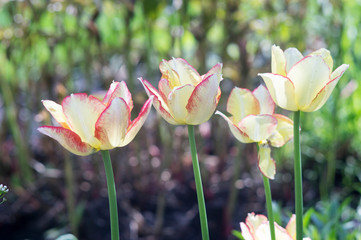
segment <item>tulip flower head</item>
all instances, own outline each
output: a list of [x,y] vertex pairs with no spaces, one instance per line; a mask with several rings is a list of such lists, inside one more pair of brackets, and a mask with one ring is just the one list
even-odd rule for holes
[[[246,219],[245,223],[241,222],[240,225],[243,236],[245,240],[270,240],[271,238],[269,224],[267,217],[263,215],[255,215],[254,213],[250,213]],[[292,214],[292,216],[286,227],[287,228],[283,228],[276,223],[275,224],[275,235],[277,240],[296,240],[296,216]],[[312,240],[309,238],[303,238],[303,240]]]
[[343,64],[333,71],[333,61],[330,52],[326,49],[322,48],[304,57],[296,48],[289,48],[283,52],[279,47],[274,45],[272,48],[272,73],[267,73],[259,74],[263,79],[275,103],[281,108],[292,111],[297,111],[312,112],[321,108],[325,103],[331,94],[336,85],[343,74],[350,65]]
[[273,180],[276,170],[275,162],[271,157],[271,151],[270,146],[278,147],[282,146],[293,137],[293,121],[282,115],[274,113],[275,105],[267,89],[262,84],[252,92],[247,89],[239,88],[235,87],[232,91],[228,99],[227,106],[227,112],[232,115],[229,117],[218,111],[216,113],[224,118],[227,122],[234,137],[242,143],[251,143],[256,142],[259,146],[258,165],[263,175]]
[[209,120],[209,119],[214,112],[219,100],[221,93],[219,86],[222,76],[221,72],[222,68],[222,64],[217,64],[207,73],[201,76],[199,74],[188,62],[180,58],[174,58],[168,61],[164,60],[159,65],[162,76],[158,86],[159,91],[154,88],[149,82],[140,78],[140,80],[149,96],[154,96],[153,104],[158,112],[168,123],[176,125],[198,125]]
[[113,82],[110,87],[107,93],[102,101],[93,96],[82,93],[72,94],[64,99],[60,105],[50,100],[43,100],[42,103],[55,119],[61,126],[57,127],[53,126],[43,126],[38,129],[40,132],[58,141],[64,148],[77,155],[85,156],[90,154],[99,150],[107,150],[127,145],[136,135],[145,121],[150,111],[152,103],[152,98],[148,99],[142,108],[138,117],[132,121],[130,120],[131,112],[133,105],[131,94],[128,89],[125,82]]

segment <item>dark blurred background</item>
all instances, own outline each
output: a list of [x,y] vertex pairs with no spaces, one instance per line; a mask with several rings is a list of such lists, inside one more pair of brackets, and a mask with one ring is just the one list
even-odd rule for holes
[[[330,50],[334,60],[334,69],[343,63],[351,64],[323,108],[317,112],[302,114],[302,152],[304,173],[305,234],[313,239],[361,239],[361,160],[361,92],[359,88],[361,72],[361,2],[357,0],[300,0],[257,0],[249,1],[223,0],[197,1],[181,0],[107,1],[93,0],[55,1],[33,0],[0,0],[0,183],[9,186],[7,201],[0,206],[0,239],[11,240],[52,240],[66,233],[72,233],[80,239],[110,239],[110,231],[107,192],[103,164],[99,153],[86,157],[73,156],[53,140],[36,132],[37,126],[53,124],[51,117],[44,109],[40,100],[49,99],[59,102],[68,94],[78,92],[102,95],[113,81],[125,81],[132,93],[135,106],[133,113],[136,117],[147,97],[137,77],[143,77],[156,86],[160,78],[158,65],[163,58],[182,57],[203,74],[219,61],[223,63],[222,97],[217,109],[224,112],[229,93],[234,86],[253,89],[263,82],[256,73],[270,72],[271,45],[276,44],[282,48],[295,47],[305,54],[322,47]],[[169,125],[153,111],[136,138],[127,147],[111,150],[117,189],[121,239],[138,240],[196,240],[201,239],[195,188],[186,127]],[[227,124],[217,115],[196,128],[198,150],[208,214],[211,239],[236,239],[232,234],[232,229],[239,230],[239,222],[244,221],[248,212],[265,213],[265,202],[261,175],[256,165],[257,155],[255,144],[239,144],[230,133]],[[293,176],[293,146],[291,142],[279,149],[273,149],[272,154],[277,163],[277,176],[271,183],[277,222],[284,227],[294,209]],[[288,111],[275,110],[291,117]]]

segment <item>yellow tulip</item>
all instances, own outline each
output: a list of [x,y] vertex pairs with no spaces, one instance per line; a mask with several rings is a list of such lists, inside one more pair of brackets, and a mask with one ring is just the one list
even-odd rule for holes
[[275,105],[268,90],[262,85],[261,85],[252,92],[247,89],[239,88],[235,87],[232,91],[228,99],[227,106],[227,112],[231,114],[230,118],[218,111],[216,113],[224,118],[227,122],[234,137],[242,143],[251,143],[256,142],[259,146],[258,165],[263,175],[273,180],[276,170],[275,161],[271,158],[270,145],[278,148],[282,146],[293,137],[293,122],[285,116],[278,114],[274,114]]
[[188,62],[180,58],[174,58],[168,61],[164,60],[159,65],[162,76],[158,86],[159,91],[154,88],[149,82],[140,78],[140,80],[149,96],[154,96],[153,105],[161,116],[168,122],[175,125],[198,125],[207,121],[208,121],[214,112],[219,100],[221,93],[219,86],[222,76],[221,72],[222,68],[222,64],[217,64],[207,73],[201,76],[199,74]]
[[85,156],[90,154],[99,150],[106,150],[127,145],[136,135],[145,121],[150,111],[152,103],[152,98],[148,99],[142,108],[138,117],[132,121],[130,120],[131,112],[133,105],[131,94],[128,89],[125,82],[112,82],[110,88],[102,101],[93,96],[82,93],[72,94],[64,99],[61,105],[49,100],[43,100],[42,103],[55,119],[61,126],[57,127],[53,126],[43,126],[38,129],[40,132],[56,140],[65,148],[71,152],[78,155]]
[[274,45],[272,48],[272,73],[267,73],[259,74],[263,79],[275,103],[280,107],[287,110],[294,111],[312,112],[321,108],[325,103],[331,94],[336,85],[343,74],[350,65],[343,64],[333,71],[333,61],[330,52],[326,49],[322,48],[304,57],[296,48],[289,48],[283,52],[279,47]]
[[[249,213],[244,224],[242,221],[240,224],[243,238],[246,240],[270,240],[271,238],[269,224],[267,217],[263,215],[256,215],[253,213]],[[275,227],[275,236],[277,240],[296,240],[296,216],[293,214],[291,218],[285,229],[283,228],[276,223],[274,223]],[[305,240],[312,240],[309,238],[302,238]]]

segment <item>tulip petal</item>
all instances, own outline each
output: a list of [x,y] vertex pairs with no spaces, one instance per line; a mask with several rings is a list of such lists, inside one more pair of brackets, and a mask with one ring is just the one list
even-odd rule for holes
[[160,94],[158,92],[147,80],[142,80],[144,79],[140,78],[139,79],[142,83],[149,97],[152,96],[154,96],[153,103],[153,105],[157,111],[163,118],[165,120],[169,123],[175,125],[179,124],[173,117],[170,112],[169,108],[167,104]]
[[255,96],[259,103],[260,109],[259,113],[262,114],[273,114],[275,109],[275,104],[267,88],[262,85],[261,85],[258,87],[252,92],[254,96]]
[[137,118],[133,120],[128,128],[128,131],[123,141],[118,147],[120,147],[124,146],[128,144],[132,141],[143,125],[147,118],[150,112],[154,97],[150,97],[144,104]]
[[87,143],[96,148],[100,148],[100,143],[98,139],[94,137],[95,129],[95,124],[98,119],[100,115],[104,110],[106,106],[96,98],[92,96],[88,96],[84,93],[79,93],[77,94],[73,94],[65,98],[62,103],[63,111],[69,125],[72,131],[79,135],[82,141]]
[[127,104],[123,98],[116,98],[111,101],[109,106],[103,111],[96,123],[95,128],[95,137],[100,140],[101,144],[101,149],[104,150],[113,149],[121,144],[127,132],[128,127],[130,119],[130,110]]
[[126,82],[122,81],[123,82],[114,82],[111,84],[109,89],[102,102],[106,105],[109,105],[112,101],[114,99],[119,97],[124,99],[130,110],[131,111],[133,107],[132,95],[131,94],[127,87]]
[[247,134],[242,131],[237,125],[232,122],[232,120],[222,113],[218,111],[217,110],[215,114],[217,114],[224,118],[227,122],[231,131],[231,132],[237,140],[243,143],[252,143],[253,141],[253,140],[249,138]]
[[209,120],[216,108],[218,99],[219,82],[217,74],[213,74],[204,80],[196,86],[189,99],[189,101],[186,107],[188,111],[188,115],[186,120],[187,124],[194,125],[198,125],[205,122]]
[[254,235],[258,227],[264,223],[268,223],[267,217],[261,214],[254,215],[256,214],[253,213],[249,213],[245,221],[251,232],[253,236]]
[[296,215],[294,214],[292,214],[292,216],[289,221],[286,227],[286,230],[288,233],[292,238],[292,239],[296,239]]
[[44,126],[39,128],[38,127],[38,131],[54,139],[60,143],[64,148],[73,153],[77,155],[84,156],[88,155],[96,151],[94,148],[93,148],[88,144],[84,142],[82,142],[81,138],[75,133],[72,131],[68,129],[60,127]]
[[242,222],[240,223],[241,233],[242,235],[245,240],[254,240],[253,234],[250,231],[249,227],[245,224]]
[[348,69],[349,65],[345,64],[343,64],[334,71],[330,76],[334,78],[330,81],[319,91],[310,104],[310,105],[300,110],[307,112],[312,112],[317,110],[321,108],[325,103],[327,101],[338,82],[339,80],[347,69]]
[[277,120],[272,115],[268,115],[264,114],[265,115],[249,115],[241,120],[238,125],[241,131],[246,133],[253,142],[259,142],[268,138],[276,128],[277,126]]
[[202,81],[203,80],[210,76],[214,74],[216,74],[219,81],[219,82],[223,80],[222,75],[222,65],[223,67],[222,63],[219,63],[217,64],[213,67],[205,74],[201,76]]
[[274,102],[280,107],[287,110],[294,111],[298,111],[298,107],[295,100],[295,89],[293,84],[289,78],[279,75],[268,73],[264,73],[266,74],[259,74],[263,79],[271,95]]
[[298,49],[294,48],[287,48],[284,53],[286,61],[286,72],[288,75],[289,70],[298,62],[303,59],[303,55],[300,53]]
[[273,115],[277,120],[277,127],[275,131],[273,131],[272,135],[267,139],[273,147],[281,147],[291,139],[293,138],[293,121],[287,117],[283,115],[277,114],[273,114]]
[[[162,72],[163,76],[169,80],[172,88],[177,86],[182,85],[190,84],[195,86],[199,83],[201,79],[199,73],[185,60],[181,58],[174,58],[168,61],[164,60],[163,60],[159,67],[161,72]],[[176,77],[172,75],[177,74],[179,83],[176,82]],[[173,80],[175,80],[173,85]]]
[[159,93],[165,101],[167,100],[168,96],[172,90],[169,84],[169,83],[168,79],[163,78],[159,81],[158,85]]
[[330,70],[330,72],[332,71],[333,67],[333,61],[330,51],[324,48],[320,48],[322,49],[319,49],[315,51],[308,55],[309,56],[313,56],[317,55],[322,57],[325,62],[328,66]]
[[186,107],[193,92],[195,88],[193,85],[189,84],[174,88],[168,97],[168,105],[173,117],[177,120],[178,123],[185,124],[187,123],[186,120],[188,113],[188,111]]
[[286,76],[286,60],[285,56],[283,52],[279,46],[273,45],[272,48],[271,67],[273,75],[274,74],[278,74],[284,76]]
[[[267,239],[271,239],[269,223],[268,221],[259,226],[254,236],[256,240]],[[289,235],[285,229],[281,227],[276,223],[274,224],[275,230],[275,238],[278,240],[292,240],[291,236]]]
[[228,99],[227,104],[227,112],[229,112],[232,116],[232,120],[235,124],[236,123],[240,122],[243,118],[249,115],[256,115],[260,113],[260,105],[257,99],[252,93],[252,92],[247,89],[235,87],[231,92]]
[[42,102],[44,106],[51,114],[56,121],[63,127],[69,129],[69,127],[66,121],[67,121],[65,115],[64,115],[62,106],[50,100],[42,100]]
[[292,80],[295,88],[295,96],[298,107],[301,111],[307,110],[307,108],[311,103],[311,101],[315,98],[317,94],[327,83],[329,81],[330,71],[328,66],[320,56],[316,55],[317,56],[309,56],[304,58],[299,62],[292,67],[288,74],[288,78]]
[[276,167],[275,162],[271,157],[271,150],[270,146],[266,143],[267,144],[259,144],[258,159],[258,166],[260,170],[264,176],[270,179],[274,179],[274,177],[276,173]]

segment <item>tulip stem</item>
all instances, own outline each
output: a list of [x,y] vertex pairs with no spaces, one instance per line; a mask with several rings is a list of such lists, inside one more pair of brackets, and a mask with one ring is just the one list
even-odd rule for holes
[[112,165],[110,157],[109,151],[105,150],[102,150],[101,153],[104,163],[105,170],[106,174],[108,192],[109,204],[110,215],[111,225],[111,239],[114,240],[119,240],[119,233],[118,214],[117,205],[116,190],[114,180]]
[[269,179],[262,174],[264,186],[266,200],[267,212],[269,223],[271,236],[271,240],[275,240],[275,232],[274,221],[272,205],[272,198],[270,184]]
[[300,147],[300,133],[299,129],[300,123],[300,111],[296,111],[298,112],[294,112],[294,167],[295,189],[295,201],[296,223],[296,240],[302,240],[303,238],[303,199],[302,176],[302,167]]
[[205,203],[203,192],[202,182],[199,164],[197,154],[195,139],[194,130],[194,126],[192,125],[188,125],[188,133],[191,151],[193,168],[195,180],[199,211],[201,227],[202,235],[202,239],[205,240],[209,240],[209,236],[207,218]]

